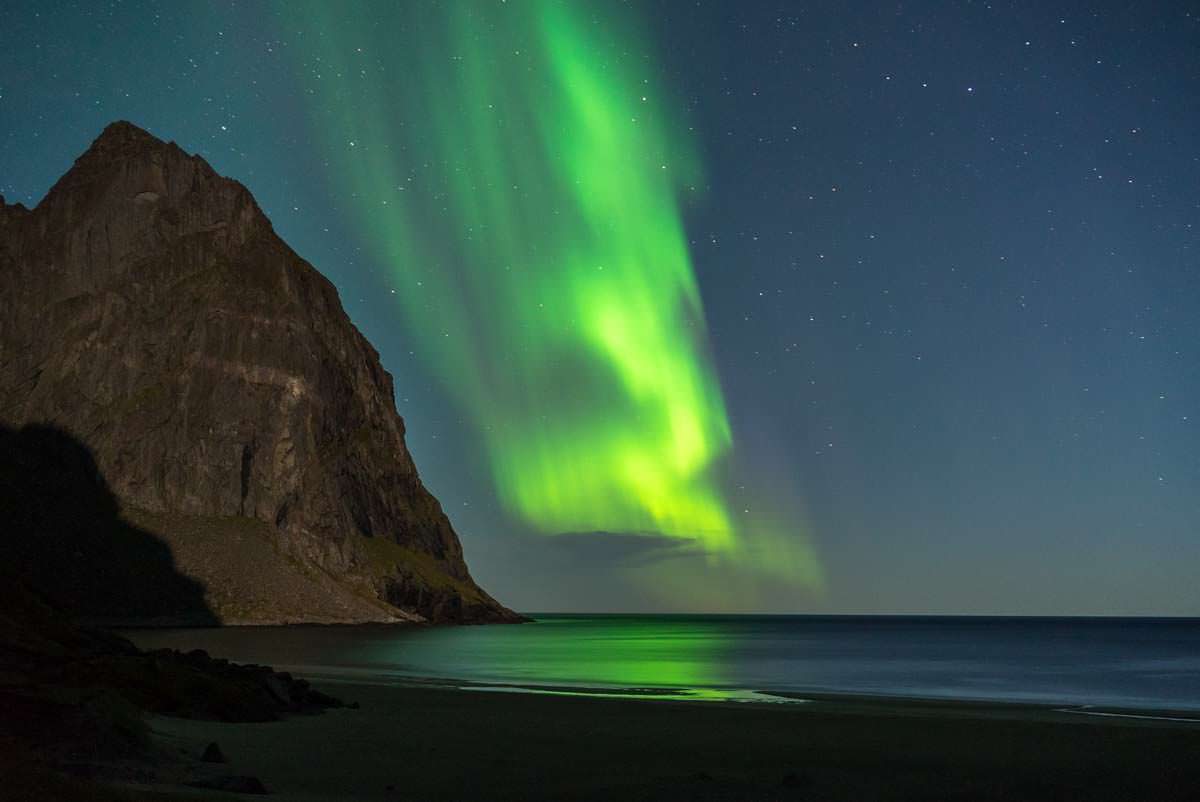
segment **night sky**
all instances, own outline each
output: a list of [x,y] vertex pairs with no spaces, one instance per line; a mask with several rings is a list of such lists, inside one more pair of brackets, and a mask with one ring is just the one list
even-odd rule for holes
[[0,195],[32,207],[108,122],[125,118],[203,158],[251,190],[281,236],[336,284],[347,310],[396,378],[396,399],[419,470],[456,525],[475,578],[503,602],[519,610],[694,610],[790,612],[1200,615],[1200,47],[1200,14],[1188,3],[606,3],[558,5],[469,4],[6,2],[0,12]]

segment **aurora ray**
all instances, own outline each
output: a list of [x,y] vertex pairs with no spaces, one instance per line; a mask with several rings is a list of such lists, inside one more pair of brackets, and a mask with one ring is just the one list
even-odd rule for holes
[[681,199],[700,183],[699,161],[680,121],[669,116],[645,39],[616,6],[531,2],[500,4],[458,3],[399,12],[389,25],[367,25],[341,7],[312,2],[303,18],[315,81],[316,127],[331,158],[330,174],[346,180],[339,192],[355,198],[354,225],[392,275],[405,322],[454,397],[479,431],[499,498],[512,513],[540,532],[607,531],[656,534],[691,540],[709,555],[736,555],[740,534],[715,472],[733,444],[723,397],[707,348],[704,317],[681,216]]

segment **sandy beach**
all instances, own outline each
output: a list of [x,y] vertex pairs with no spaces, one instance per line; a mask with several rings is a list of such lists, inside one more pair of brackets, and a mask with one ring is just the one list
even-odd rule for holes
[[1024,705],[959,704],[844,697],[776,704],[618,699],[333,683],[320,687],[361,707],[292,716],[281,722],[232,724],[161,717],[149,719],[156,741],[167,749],[195,756],[210,742],[217,741],[228,760],[220,771],[260,778],[274,798],[312,802],[337,800],[600,799],[1042,800],[1190,799],[1200,784],[1200,724],[1149,718],[1095,716]]

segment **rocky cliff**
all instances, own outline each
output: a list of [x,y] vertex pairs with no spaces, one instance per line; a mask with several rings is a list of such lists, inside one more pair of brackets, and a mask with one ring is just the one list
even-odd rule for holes
[[[115,502],[121,521],[167,544],[178,572],[198,582],[213,616],[223,622],[420,620],[470,622],[517,620],[471,580],[459,541],[436,499],[423,487],[404,441],[404,424],[395,409],[392,378],[344,311],[332,284],[281,241],[245,186],[216,174],[205,161],[126,122],[112,123],[33,210],[0,201],[0,420],[12,439],[32,423],[80,442]],[[158,616],[159,610],[139,609],[131,617]]]

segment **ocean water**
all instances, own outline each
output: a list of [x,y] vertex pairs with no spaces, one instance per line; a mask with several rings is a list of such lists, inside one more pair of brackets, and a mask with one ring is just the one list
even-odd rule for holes
[[555,615],[535,615],[535,623],[509,626],[419,628],[375,626],[137,630],[124,633],[145,648],[203,648],[215,656],[270,665],[320,679],[399,683],[427,680],[499,690],[650,695],[671,698],[769,699],[771,694],[863,694],[938,699],[1004,701],[1118,708],[1200,711],[1200,619],[629,615]]

